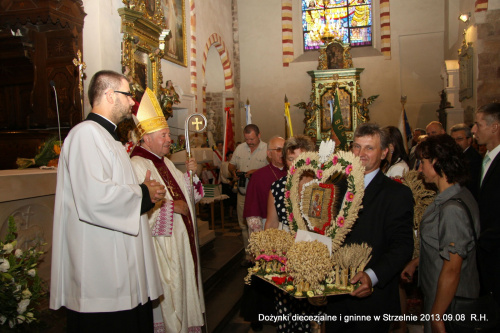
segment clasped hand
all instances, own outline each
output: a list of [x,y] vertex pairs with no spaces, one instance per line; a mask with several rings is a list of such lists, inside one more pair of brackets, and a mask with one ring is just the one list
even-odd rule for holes
[[160,183],[153,179],[150,179],[151,174],[151,170],[147,170],[144,182],[142,183],[147,186],[150,196],[152,202],[155,203],[161,200],[165,197],[166,191],[164,186]]

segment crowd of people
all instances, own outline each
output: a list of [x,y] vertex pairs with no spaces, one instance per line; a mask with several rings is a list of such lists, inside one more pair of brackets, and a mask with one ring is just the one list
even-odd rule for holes
[[[195,201],[203,197],[201,182],[195,175],[191,183],[188,173],[182,173],[166,158],[172,142],[169,127],[154,93],[147,89],[137,112],[137,144],[129,156],[115,134],[117,123],[132,117],[131,108],[134,104],[126,76],[110,71],[99,71],[91,80],[88,94],[92,110],[85,121],[73,128],[66,139],[60,156],[55,203],[50,308],[67,308],[68,332],[105,331],[134,332],[200,332],[205,324],[203,292],[195,227],[196,216],[190,194],[194,193]],[[482,293],[490,293],[500,305],[500,223],[494,207],[500,202],[500,103],[492,103],[477,109],[473,128],[461,123],[452,127],[449,135],[439,122],[433,121],[424,129],[415,129],[410,147],[406,147],[401,132],[394,126],[381,127],[372,123],[360,125],[355,129],[351,150],[364,167],[364,195],[357,219],[344,244],[367,243],[372,249],[371,258],[364,270],[351,277],[351,284],[360,284],[352,293],[309,302],[295,299],[275,288],[273,308],[276,313],[325,314],[343,316],[399,315],[404,310],[401,284],[413,281],[416,274],[423,297],[423,313],[430,315],[424,324],[425,332],[443,332],[450,330],[443,318],[455,296],[476,298]],[[219,148],[215,168],[225,191],[237,190],[237,214],[245,248],[251,233],[273,228],[289,231],[288,219],[285,213],[285,183],[288,169],[301,153],[316,150],[316,143],[306,136],[298,135],[285,139],[275,135],[265,144],[257,125],[249,124],[243,130],[244,141],[224,161]],[[418,257],[412,259],[414,199],[410,188],[391,178],[402,178],[409,170],[419,170],[426,185],[436,190],[435,200],[427,207],[420,223],[420,249]],[[369,321],[326,321],[326,332],[389,332],[391,320]],[[311,331],[311,322],[280,322],[276,326],[278,332]],[[186,163],[187,172],[196,172],[196,160],[190,158]],[[307,172],[302,174],[299,187],[315,177]],[[474,142],[487,148],[483,158],[474,147]],[[253,258],[248,255],[242,265],[249,266]],[[230,180],[240,180],[234,188]]]

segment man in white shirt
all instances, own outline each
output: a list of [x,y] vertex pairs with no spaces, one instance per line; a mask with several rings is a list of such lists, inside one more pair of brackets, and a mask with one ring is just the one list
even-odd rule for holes
[[[248,124],[243,131],[244,133],[245,143],[240,144],[235,150],[232,158],[228,166],[229,171],[233,174],[234,179],[238,178],[236,172],[244,172],[247,179],[251,176],[252,173],[268,164],[267,157],[267,144],[260,140],[260,129],[254,124]],[[243,216],[243,212],[245,203],[245,193],[239,190],[237,198],[237,212],[239,225],[242,230],[242,235],[245,249],[247,248],[249,235],[246,222]]]

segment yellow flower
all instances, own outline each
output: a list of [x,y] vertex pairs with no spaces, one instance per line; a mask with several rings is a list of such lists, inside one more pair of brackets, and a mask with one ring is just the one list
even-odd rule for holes
[[309,297],[313,297],[314,296],[314,292],[310,290],[311,291],[307,291],[307,296]]
[[54,152],[58,155],[59,155],[61,151],[61,147],[60,146],[56,144],[55,146],[54,144]]
[[293,285],[287,285],[286,287],[286,291],[289,292],[293,291],[295,288]]
[[296,297],[301,297],[302,296],[302,292],[298,292],[298,290],[295,294]]

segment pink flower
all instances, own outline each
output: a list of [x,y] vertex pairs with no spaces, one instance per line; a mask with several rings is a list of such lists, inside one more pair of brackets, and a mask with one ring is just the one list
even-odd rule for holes
[[333,165],[335,166],[338,162],[338,156],[334,156],[332,160]]
[[346,167],[345,172],[345,174],[348,175],[352,172],[353,166],[352,168],[352,164],[350,164]]
[[292,176],[294,174],[296,170],[294,166],[291,166],[290,171],[289,171]]
[[318,179],[321,179],[322,178],[323,170],[319,169],[318,171],[317,169],[316,175]]
[[290,213],[289,216],[289,221],[292,222],[294,217],[293,213]]
[[354,197],[354,194],[353,193],[348,191],[349,192],[347,192],[345,197],[347,202],[352,202]]
[[336,223],[338,227],[343,227],[344,225],[345,220],[343,216],[339,216],[337,219],[337,222]]
[[286,191],[285,194],[285,198],[288,198],[286,199],[290,198],[290,191]]
[[305,163],[307,164],[305,165],[310,165],[311,161],[310,158],[307,158]]

